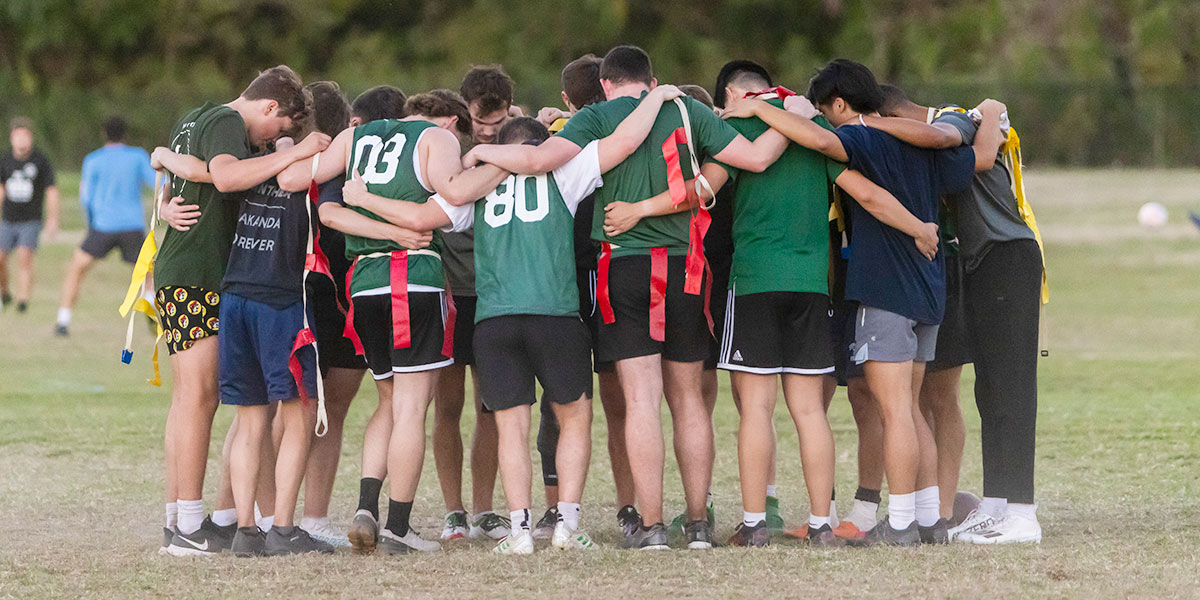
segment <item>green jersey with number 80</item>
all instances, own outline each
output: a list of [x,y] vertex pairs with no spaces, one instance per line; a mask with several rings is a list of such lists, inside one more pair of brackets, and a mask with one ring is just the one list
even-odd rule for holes
[[537,176],[511,175],[486,197],[471,205],[456,207],[448,205],[438,196],[436,200],[450,218],[452,231],[461,231],[474,226],[476,289],[477,298],[476,323],[488,318],[510,315],[577,316],[579,310],[574,243],[574,216],[579,203],[602,184],[597,142],[592,142],[562,167],[550,173]]
[[[422,135],[437,125],[421,120],[378,120],[354,127],[349,168],[358,172],[372,194],[404,202],[425,203],[433,193],[422,179],[417,148]],[[359,258],[350,285],[351,294],[369,293],[383,293],[390,288],[390,260],[387,255],[373,258]],[[422,253],[408,256],[408,285],[444,289],[445,281],[440,257]],[[408,249],[391,240],[381,240],[346,234],[346,255],[351,259],[377,253],[386,253]],[[374,220],[386,222],[382,217],[362,208],[347,207]],[[435,234],[430,250],[440,253],[441,243],[440,234]],[[352,175],[349,170],[346,175],[349,180]]]

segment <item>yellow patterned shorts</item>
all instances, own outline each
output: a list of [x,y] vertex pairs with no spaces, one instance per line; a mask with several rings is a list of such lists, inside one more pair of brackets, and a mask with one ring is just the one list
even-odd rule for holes
[[166,286],[158,290],[156,297],[156,308],[160,317],[169,353],[173,354],[190,349],[197,340],[218,335],[219,323],[220,293],[193,286],[182,287]]

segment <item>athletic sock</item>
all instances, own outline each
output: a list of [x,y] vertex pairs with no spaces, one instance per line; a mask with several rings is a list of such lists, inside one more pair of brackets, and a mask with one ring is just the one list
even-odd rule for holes
[[881,490],[866,488],[861,486],[856,489],[855,499],[874,504],[877,506],[881,503]]
[[510,530],[516,530],[518,529],[528,531],[531,529],[531,513],[529,509],[520,509],[510,512],[510,518],[511,526]]
[[919,526],[924,527],[929,527],[937,523],[940,518],[940,504],[939,487],[935,485],[919,490],[915,491],[915,504],[916,516]]
[[744,517],[743,524],[747,527],[752,527],[757,525],[760,523],[765,521],[766,516],[766,512],[757,512],[757,513],[745,511],[743,512]]
[[178,517],[177,526],[179,531],[187,536],[198,530],[202,523],[204,518],[203,499],[195,500],[177,500],[178,512]]
[[558,502],[557,507],[559,518],[564,524],[569,531],[575,531],[579,529],[579,524],[581,513],[581,504],[577,503]]
[[1007,505],[1007,499],[1003,498],[988,497],[984,496],[978,508],[982,513],[997,519],[1005,515]]
[[915,519],[915,492],[906,494],[893,494],[889,493],[888,517],[890,525],[893,529],[900,530],[905,529],[911,525]]
[[831,519],[830,516],[820,517],[810,513],[809,522],[809,526],[810,530],[815,529],[819,529],[824,526],[828,526],[832,527]]
[[307,532],[311,532],[324,526],[329,524],[330,520],[327,516],[318,518],[312,517],[302,517],[300,527]]
[[178,506],[176,502],[165,503],[165,527],[172,529],[176,528],[178,519]]
[[227,509],[213,511],[212,516],[213,523],[218,526],[225,527],[237,523],[237,516],[236,509],[233,508]]
[[831,526],[837,526],[840,522],[836,508],[836,502],[831,499],[829,514]]
[[1006,506],[1006,514],[1010,514],[1022,517],[1031,520],[1036,521],[1036,516],[1037,504],[1008,503]]
[[383,482],[379,479],[369,477],[365,477],[360,480],[360,494],[358,510],[367,510],[378,522],[379,518],[379,497],[382,487]]
[[409,520],[411,513],[413,502],[399,502],[389,499],[388,516],[387,515],[386,529],[397,537],[404,537],[409,531]]
[[714,498],[711,489],[707,492],[706,501],[706,508],[714,508]]
[[274,526],[273,515],[269,516],[256,518],[256,524],[263,532],[268,531]]
[[877,517],[879,505],[877,502],[872,502],[856,498],[850,512],[845,519],[851,522],[861,531],[866,531],[873,527],[877,522]]
[[778,486],[774,484],[768,484],[766,487],[766,496],[771,497],[778,498]]
[[58,308],[57,320],[57,324],[63,326],[68,326],[70,323],[72,314],[72,310],[69,308],[63,307]]

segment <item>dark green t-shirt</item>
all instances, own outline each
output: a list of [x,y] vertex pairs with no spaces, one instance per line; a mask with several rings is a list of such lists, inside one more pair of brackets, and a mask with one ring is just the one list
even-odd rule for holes
[[[828,274],[829,248],[828,220],[831,185],[846,167],[817,152],[790,142],[778,160],[761,173],[746,172],[723,164],[735,186],[733,234],[734,249],[730,285],[737,295],[771,292],[788,292],[829,293]],[[759,118],[738,118],[727,120],[731,126],[752,142],[770,128]],[[824,128],[833,129],[822,116],[814,120]],[[783,102],[773,98],[769,103],[782,108]]]
[[[172,180],[171,195],[184,197],[184,204],[198,205],[201,217],[187,232],[168,228],[155,263],[154,278],[156,286],[197,286],[212,291],[220,291],[231,249],[241,200],[247,195],[246,191],[222,193],[213,184],[190,182],[177,177]],[[217,155],[228,154],[239,160],[250,158],[251,152],[245,124],[239,113],[227,106],[207,103],[183,117],[173,130],[169,147],[177,153],[194,156],[208,163]]]
[[[371,193],[398,201],[425,203],[433,193],[421,178],[417,150],[421,135],[437,125],[421,120],[377,120],[355,127],[353,134],[350,164],[359,172]],[[361,258],[374,254],[387,253],[407,249],[390,240],[380,240],[346,234],[346,256],[351,259],[359,257],[350,286],[351,294],[381,294],[390,292],[390,258],[385,254],[372,258]],[[440,233],[436,233],[428,252],[412,253],[407,260],[408,286],[422,286],[432,289],[444,289],[445,281],[440,257],[441,241]],[[349,207],[374,220],[386,222],[383,218],[362,208]]]
[[[642,219],[633,229],[614,237],[607,236],[603,229],[606,205],[618,201],[637,203],[668,190],[667,168],[662,149],[664,142],[683,124],[681,112],[675,103],[671,101],[662,107],[648,136],[636,150],[622,162],[604,175],[604,186],[596,192],[592,238],[619,246],[614,252],[614,256],[633,253],[644,253],[651,248],[665,247],[673,254],[684,254],[688,245],[689,214],[685,213]],[[558,135],[581,147],[610,135],[617,127],[639,104],[641,98],[621,97],[604,102],[588,105],[573,116]],[[693,139],[693,145],[698,156],[715,156],[737,137],[737,132],[701,103],[689,97],[685,99]],[[686,144],[677,144],[684,179],[693,177]]]

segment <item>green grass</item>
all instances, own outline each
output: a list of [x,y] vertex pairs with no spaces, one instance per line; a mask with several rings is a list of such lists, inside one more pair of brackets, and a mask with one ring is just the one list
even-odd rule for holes
[[[1028,183],[1047,240],[1053,301],[1049,311],[1051,356],[1041,361],[1037,483],[1045,541],[1039,546],[819,552],[786,543],[756,551],[673,552],[648,555],[618,551],[603,419],[597,406],[592,469],[585,499],[584,523],[606,549],[584,556],[540,552],[527,559],[500,559],[484,544],[467,544],[430,556],[389,558],[340,555],[330,558],[187,561],[156,556],[161,520],[161,433],[169,392],[143,383],[149,372],[148,333],[139,326],[133,366],[118,362],[125,326],[115,312],[128,280],[127,268],[114,259],[99,264],[89,281],[69,340],[51,335],[59,282],[78,233],[46,246],[39,256],[37,293],[28,315],[0,314],[0,532],[0,597],[191,597],[281,595],[494,597],[515,595],[698,596],[1159,597],[1194,597],[1200,584],[1196,474],[1200,471],[1200,417],[1195,407],[1200,349],[1200,235],[1186,220],[1186,209],[1200,207],[1200,173],[1165,171],[1031,172]],[[740,514],[736,473],[736,415],[725,389],[717,411],[718,453],[714,483],[720,536],[726,536]],[[352,409],[334,500],[334,520],[346,524],[355,505],[361,432],[375,395],[368,381]],[[793,426],[779,409],[780,477],[785,518],[796,522],[807,511]],[[838,444],[838,493],[848,499],[854,488],[855,429],[842,391],[829,412]],[[414,518],[427,536],[440,530],[441,502],[431,458],[427,457]],[[969,436],[961,487],[979,491],[978,419],[970,405],[970,369],[963,382]],[[1171,209],[1171,225],[1152,233],[1133,224],[1138,205],[1154,199]],[[672,460],[666,478],[668,514],[681,509],[682,495]],[[232,415],[222,408],[214,430],[219,441]],[[64,199],[66,224],[79,223],[73,199]],[[207,490],[212,497],[217,464],[212,460]]]

